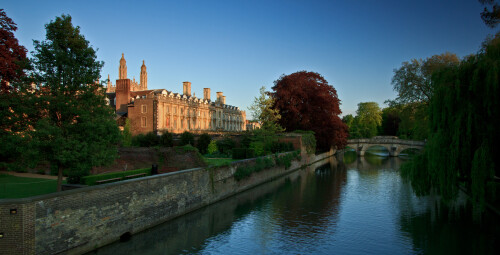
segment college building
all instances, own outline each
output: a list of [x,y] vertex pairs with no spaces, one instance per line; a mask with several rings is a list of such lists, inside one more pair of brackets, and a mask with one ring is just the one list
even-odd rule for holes
[[237,107],[226,104],[226,98],[222,92],[216,92],[216,98],[212,102],[210,88],[203,88],[203,99],[191,94],[191,83],[187,81],[182,84],[183,89],[182,94],[162,89],[148,90],[146,65],[142,63],[139,83],[127,78],[127,70],[126,61],[123,53],[119,65],[119,78],[114,86],[108,78],[108,83],[106,89],[108,104],[115,108],[118,117],[123,125],[125,118],[130,121],[132,135],[143,133],[153,132],[160,134],[166,131],[173,133],[181,133],[185,131],[197,133],[210,132],[237,132],[246,130],[246,113]]

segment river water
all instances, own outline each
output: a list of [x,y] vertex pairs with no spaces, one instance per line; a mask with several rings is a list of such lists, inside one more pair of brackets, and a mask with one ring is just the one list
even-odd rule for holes
[[262,185],[255,188],[133,236],[129,241],[115,243],[101,248],[90,254],[498,254],[499,246],[495,244],[500,234],[498,216],[487,213],[480,217],[474,216],[466,196],[462,195],[456,200],[445,204],[436,196],[416,197],[409,184],[400,179],[399,167],[404,159],[386,157],[382,155],[367,154],[362,159],[346,153],[343,163],[331,158],[309,168],[297,171],[287,176]]

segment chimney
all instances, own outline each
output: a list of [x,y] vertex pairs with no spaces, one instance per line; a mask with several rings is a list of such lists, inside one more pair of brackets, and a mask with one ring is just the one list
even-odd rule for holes
[[188,95],[186,96],[191,96],[191,82],[185,81],[187,82],[183,82],[183,94]]
[[223,92],[216,92],[216,98],[217,96],[216,101],[218,102],[222,102]]
[[120,80],[116,80],[116,88],[115,92],[116,100],[116,112],[119,113],[126,113],[128,112],[128,108],[127,104],[129,103],[130,97],[130,91],[131,83],[130,79],[118,79]]
[[222,104],[226,104],[226,96],[222,96]]
[[204,88],[203,91],[203,98],[206,100],[210,100],[210,88]]

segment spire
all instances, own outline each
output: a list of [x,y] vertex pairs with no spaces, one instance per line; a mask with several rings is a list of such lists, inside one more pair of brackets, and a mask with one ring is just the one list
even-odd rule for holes
[[127,70],[126,61],[124,57],[124,53],[122,53],[122,56],[120,60],[119,71],[119,79],[127,79]]
[[143,90],[147,90],[147,72],[145,64],[145,62],[143,59],[143,63],[141,67],[140,78],[140,86],[141,86]]

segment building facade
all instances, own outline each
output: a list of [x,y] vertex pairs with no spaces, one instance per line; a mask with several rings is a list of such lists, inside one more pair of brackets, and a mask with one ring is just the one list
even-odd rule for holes
[[147,90],[147,72],[144,60],[141,67],[140,82],[138,83],[127,78],[127,68],[123,53],[119,67],[119,78],[114,86],[109,80],[108,74],[108,84],[106,90],[108,96],[109,104],[115,107],[117,115],[130,119],[131,131],[134,135],[142,133],[154,132],[160,134],[166,131],[174,133],[181,133],[185,131],[194,132],[233,132],[244,131],[246,128],[246,113],[237,107],[226,104],[226,98],[222,92],[217,92],[215,101],[211,101],[210,88],[203,88],[203,98],[198,98],[191,94],[191,82],[183,82],[183,93],[174,93],[165,89],[159,89]]

